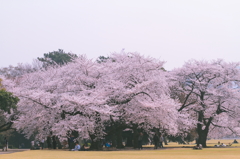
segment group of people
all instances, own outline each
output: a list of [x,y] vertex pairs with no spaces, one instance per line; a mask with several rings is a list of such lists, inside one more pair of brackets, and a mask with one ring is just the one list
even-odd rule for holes
[[[227,147],[227,146],[231,146],[232,145],[232,143],[230,143],[227,145],[223,143],[220,143],[220,141],[219,140],[217,145],[214,145],[215,147]],[[234,142],[233,143],[234,143]]]
[[77,142],[75,137],[73,136],[75,135],[71,135],[68,139],[68,147],[70,151],[81,151],[79,150],[83,151],[87,151],[89,149],[86,149],[86,144],[83,144],[81,147],[78,141]]
[[154,138],[153,136],[154,145],[154,149],[157,149],[158,147],[163,148],[164,137],[160,134],[159,136],[158,133],[155,133]]
[[[81,148],[81,150],[85,150],[85,145],[80,146],[78,142],[75,141],[75,138],[72,134],[68,139],[67,143],[65,144],[69,145],[66,147],[68,147],[70,151],[79,151]],[[59,150],[61,144],[56,136],[50,136],[50,134],[47,138],[46,142],[47,144],[47,148],[50,149],[56,149],[58,147]],[[31,142],[31,149],[33,150],[40,149],[44,149],[45,141],[44,139],[40,141],[39,140],[35,142],[34,140],[32,141]]]
[[[47,143],[47,148],[50,149],[56,149],[57,145],[57,137],[55,136],[48,136],[46,141]],[[45,139],[41,139],[43,140],[38,140],[36,141],[32,140],[31,143],[31,149],[34,150],[39,149],[43,149],[45,148],[44,144],[45,146]]]
[[36,143],[33,139],[31,142],[31,150],[42,149],[44,149],[44,144],[45,140],[44,139],[40,141],[36,141]]

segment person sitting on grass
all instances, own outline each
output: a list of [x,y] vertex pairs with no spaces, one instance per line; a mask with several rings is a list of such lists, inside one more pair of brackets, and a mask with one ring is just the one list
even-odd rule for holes
[[226,146],[232,146],[232,143],[230,143]]
[[202,150],[202,143],[201,145],[200,143],[198,147],[197,145],[193,147],[193,149],[200,150]]
[[74,149],[71,150],[74,151],[79,151],[80,150],[80,146],[77,141]]
[[88,151],[88,149],[86,149],[87,144],[86,146],[86,144],[83,144],[80,150],[83,151]]
[[223,143],[222,142],[220,146],[222,147],[226,147],[227,146]]
[[107,142],[105,145],[106,149],[107,148],[111,147],[110,143]]
[[233,142],[234,143],[238,143],[238,142],[235,138]]

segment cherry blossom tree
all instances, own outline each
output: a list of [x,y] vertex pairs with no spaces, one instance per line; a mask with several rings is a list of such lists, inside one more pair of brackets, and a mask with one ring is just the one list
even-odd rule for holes
[[31,64],[27,63],[23,64],[24,63],[18,63],[17,66],[13,66],[11,65],[7,67],[0,68],[0,75],[1,75],[8,78],[14,78],[18,76],[20,76],[24,74],[33,72],[43,69],[43,63],[40,61],[36,59],[33,59],[32,63]]
[[167,81],[167,77],[168,73],[163,70],[163,66],[164,62],[151,58],[142,56],[136,53],[126,53],[116,54],[109,55],[111,56],[102,62],[93,61],[88,59],[84,56],[80,56],[72,62],[61,66],[53,66],[43,70],[25,74],[14,79],[5,81],[5,86],[13,93],[20,98],[18,105],[18,111],[17,120],[13,122],[17,129],[29,137],[35,133],[40,138],[53,134],[61,138],[65,138],[73,132],[77,132],[80,138],[91,138],[93,142],[93,148],[98,148],[99,140],[105,136],[105,132],[106,123],[113,124],[115,127],[117,122],[121,122],[131,128],[140,129],[147,132],[155,127],[170,134],[176,134],[182,129],[187,130],[192,124],[188,115],[184,111],[178,112],[179,103],[170,97],[169,85]]
[[240,74],[239,63],[228,63],[221,60],[216,60],[211,62],[191,60],[186,63],[182,68],[176,69],[170,73],[174,76],[172,76],[172,80],[174,83],[172,91],[176,98],[181,96],[181,105],[178,110],[179,112],[186,111],[190,113],[192,117],[194,117],[197,122],[196,128],[198,135],[198,144],[202,144],[206,148],[206,143],[207,137],[213,137],[217,138],[235,134],[239,135],[240,131],[239,126],[240,101],[239,99],[240,95],[239,84]]
[[[180,128],[187,129],[192,125],[187,115],[183,113],[181,114],[177,112],[179,104],[169,97],[169,86],[167,80],[167,72],[164,71],[163,66],[164,62],[160,61],[156,59],[142,56],[136,53],[127,53],[123,54],[112,54],[108,60],[103,63],[110,73],[106,73],[107,77],[105,78],[113,84],[108,85],[110,99],[112,104],[115,106],[113,110],[115,113],[110,123],[117,126],[116,134],[120,132],[123,128],[131,128],[134,132],[137,136],[137,130],[148,132],[154,128],[160,129],[168,134],[175,134],[179,133]],[[177,122],[185,123],[184,125]],[[122,143],[121,140],[117,143]]]
[[[17,129],[23,131],[28,137],[37,132],[42,136],[46,136],[52,133],[56,134],[59,136],[65,136],[69,131],[77,130],[82,132],[83,137],[89,132],[91,132],[94,125],[94,113],[92,112],[105,110],[107,113],[107,109],[102,109],[104,106],[98,98],[98,94],[94,94],[91,90],[94,86],[95,82],[99,75],[92,62],[83,57],[76,62],[63,67],[48,68],[47,70],[30,73],[14,79],[14,83],[8,83],[8,89],[13,91],[20,99],[18,106],[18,110],[20,113],[17,121],[14,122]],[[95,106],[94,100],[98,100],[98,105]],[[94,72],[89,71],[94,69]],[[89,97],[91,93],[91,100]]]

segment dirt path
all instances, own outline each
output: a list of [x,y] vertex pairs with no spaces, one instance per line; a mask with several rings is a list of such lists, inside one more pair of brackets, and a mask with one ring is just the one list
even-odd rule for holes
[[8,154],[18,152],[27,151],[31,149],[8,149],[8,151],[4,151],[0,150],[0,155],[3,154]]

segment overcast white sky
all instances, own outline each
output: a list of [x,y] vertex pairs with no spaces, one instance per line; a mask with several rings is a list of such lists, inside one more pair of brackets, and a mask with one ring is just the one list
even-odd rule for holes
[[240,0],[34,0],[0,0],[0,67],[22,63],[31,63],[32,59],[39,57],[43,57],[43,54],[60,48],[68,52],[72,52],[78,54],[85,54],[90,58],[96,58],[101,55],[106,56],[112,52],[120,52],[124,47],[126,52],[138,52],[145,55],[166,60],[165,69],[170,70],[176,67],[181,67],[186,60],[193,59],[202,59],[209,60],[219,58],[229,61],[240,61]]

